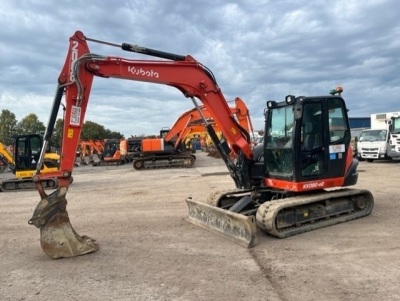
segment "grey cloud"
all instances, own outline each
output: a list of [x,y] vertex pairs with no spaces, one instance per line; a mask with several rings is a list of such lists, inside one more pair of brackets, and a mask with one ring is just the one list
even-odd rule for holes
[[[249,107],[255,128],[263,128],[263,111],[267,99],[282,100],[286,94],[305,95],[325,94],[336,85],[343,85],[351,116],[367,116],[371,113],[400,110],[398,98],[400,86],[399,69],[400,32],[398,3],[394,0],[335,0],[328,3],[322,0],[302,1],[287,0],[277,1],[201,1],[157,0],[141,1],[69,1],[63,0],[52,3],[5,0],[0,3],[0,61],[2,68],[0,75],[0,109],[6,107],[22,117],[36,110],[42,121],[46,122],[58,75],[64,62],[70,36],[77,30],[82,30],[87,36],[119,44],[125,42],[184,55],[189,54],[211,69],[226,98],[242,97]],[[161,127],[171,125],[182,112],[192,107],[190,100],[186,99],[176,90],[165,86],[125,81],[100,79],[95,78],[86,119],[101,123],[125,134],[157,133]],[[90,48],[93,53],[143,59],[152,59],[138,54],[124,52],[119,49],[91,43]],[[35,102],[35,107],[15,105],[15,99],[24,103]],[[132,133],[133,125],[139,132]]]

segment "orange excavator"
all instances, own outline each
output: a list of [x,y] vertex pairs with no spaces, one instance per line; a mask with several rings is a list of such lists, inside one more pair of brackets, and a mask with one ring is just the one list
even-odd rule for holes
[[80,140],[78,145],[79,157],[76,161],[76,164],[80,164],[82,162],[87,165],[91,162],[96,161],[100,161],[104,148],[104,142],[99,140],[95,140],[89,139],[91,140]]
[[[133,167],[138,170],[149,168],[172,167],[192,167],[197,157],[191,151],[184,148],[183,143],[188,134],[196,130],[206,131],[206,124],[212,125],[215,129],[217,126],[212,116],[205,106],[195,103],[196,107],[182,114],[170,129],[162,129],[160,132],[160,138],[146,138],[141,140],[141,151],[133,163]],[[250,133],[253,133],[253,129],[248,108],[242,99],[238,97],[234,100],[235,106],[229,108],[243,129]]]
[[[204,105],[199,105],[181,115],[164,138],[168,140],[175,141],[175,143],[179,143],[185,139],[190,133],[197,132],[202,132],[206,131],[206,125],[212,125],[215,131],[222,131],[213,118],[211,114]],[[237,96],[234,101],[235,102],[235,106],[229,108],[234,117],[238,122],[242,129],[252,135],[253,133],[253,126],[251,120],[249,111],[246,105],[242,99]]]
[[104,140],[104,146],[103,151],[99,160],[94,160],[93,166],[116,165],[121,165],[130,162],[132,162],[134,158],[133,154],[128,151],[129,145],[128,139],[123,138],[121,139],[112,138]]
[[[34,179],[41,199],[28,223],[40,229],[41,237],[41,246],[44,252],[52,258],[69,257],[95,252],[99,247],[96,241],[86,236],[80,236],[73,228],[68,217],[66,198],[74,165],[75,154],[84,119],[94,77],[115,78],[162,84],[176,88],[195,103],[199,99],[222,130],[225,141],[220,141],[210,125],[206,126],[238,189],[216,194],[210,205],[187,197],[189,221],[247,247],[255,245],[257,228],[271,235],[281,238],[363,217],[372,212],[374,203],[373,196],[368,190],[346,188],[357,183],[358,178],[357,167],[358,161],[352,157],[350,142],[351,137],[345,100],[341,97],[341,89],[334,90],[330,95],[314,96],[301,96],[287,95],[283,101],[267,101],[265,112],[265,143],[259,147],[252,148],[250,137],[234,117],[215,78],[209,69],[189,55],[184,56],[125,43],[115,44],[86,37],[79,30],[71,37],[66,60],[58,80],[58,86],[48,124],[42,149]],[[66,108],[60,166],[59,172],[41,173],[45,150],[53,130],[61,100],[65,93]],[[95,42],[117,47],[127,51],[139,53],[161,58],[160,60],[143,60],[99,55],[90,52],[87,42]],[[54,177],[59,179],[58,189],[47,196],[41,182]],[[229,156],[231,150],[237,155],[234,161]]]

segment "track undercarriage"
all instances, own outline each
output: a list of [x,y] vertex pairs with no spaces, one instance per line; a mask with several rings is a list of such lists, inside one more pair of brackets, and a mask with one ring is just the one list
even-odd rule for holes
[[369,215],[372,211],[374,204],[373,196],[369,191],[356,189],[340,189],[336,190],[320,190],[316,192],[298,194],[270,191],[235,190],[214,195],[209,201],[211,205],[187,199],[189,210],[188,220],[193,223],[225,237],[246,247],[252,247],[256,240],[256,227],[274,237],[283,238],[309,231],[345,222]]
[[145,169],[168,168],[188,168],[193,166],[196,158],[194,155],[188,154],[174,154],[170,155],[155,155],[145,156],[134,160],[133,165],[134,169],[139,170]]
[[[5,180],[0,183],[0,191],[6,192],[19,191],[35,190],[36,188],[36,184],[34,183],[32,178],[20,179],[14,178],[16,179],[11,179]],[[42,184],[44,188],[45,189],[56,189],[58,185],[57,179],[47,179],[43,181],[42,180]]]

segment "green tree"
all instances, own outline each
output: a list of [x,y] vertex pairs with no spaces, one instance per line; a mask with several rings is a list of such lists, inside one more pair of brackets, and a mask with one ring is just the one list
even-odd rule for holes
[[97,139],[101,140],[105,138],[106,130],[104,126],[94,122],[90,121],[86,121],[83,126],[81,135],[80,139],[82,140]]
[[45,127],[43,123],[39,120],[37,115],[33,113],[31,113],[25,117],[19,122],[17,126],[18,130],[18,134],[43,134],[45,130]]
[[61,147],[62,134],[63,128],[63,120],[62,118],[58,118],[54,127],[50,143],[52,147],[54,147],[58,149]]
[[15,114],[8,110],[4,109],[3,109],[0,114],[0,142],[1,142],[6,145],[14,144],[14,140],[13,136],[17,133],[17,120]]
[[107,129],[106,130],[106,135],[104,139],[109,139],[113,138],[120,139],[124,137],[120,132],[111,131]]

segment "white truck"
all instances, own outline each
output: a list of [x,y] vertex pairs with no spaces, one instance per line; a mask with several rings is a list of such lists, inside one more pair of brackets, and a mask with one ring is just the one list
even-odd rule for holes
[[371,129],[363,130],[360,135],[359,140],[357,144],[357,155],[359,160],[366,160],[369,162],[373,162],[375,160],[383,160],[392,159],[392,155],[393,156],[391,143],[393,143],[391,137],[393,130],[393,122],[396,118],[400,116],[400,112],[391,112],[385,113],[371,114]]
[[398,116],[392,116],[391,119],[390,140],[389,139],[390,144],[390,148],[389,155],[392,158],[400,158],[400,114],[396,115]]

